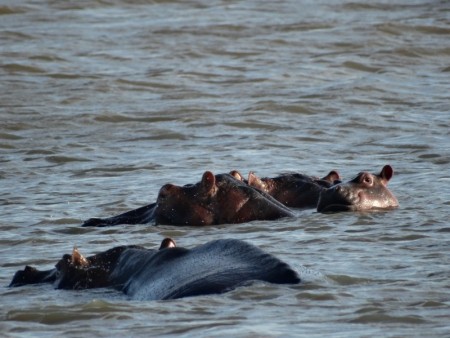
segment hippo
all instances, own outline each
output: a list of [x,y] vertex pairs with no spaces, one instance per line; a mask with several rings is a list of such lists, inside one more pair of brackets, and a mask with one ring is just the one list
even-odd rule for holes
[[119,215],[104,219],[98,218],[92,218],[83,223],[82,226],[111,226],[121,224],[142,224],[152,222],[156,224],[173,225],[212,225],[242,223],[257,220],[272,220],[284,217],[291,217],[295,216],[288,208],[270,196],[250,186],[228,174],[221,174],[215,175],[209,171],[205,171],[200,182],[183,186],[178,186],[171,184],[164,185],[160,190],[157,198],[157,202]]
[[142,207],[114,216],[107,218],[91,218],[86,221],[82,224],[82,227],[102,227],[113,226],[121,224],[144,224],[151,223],[154,219],[154,210],[157,203],[152,203]]
[[55,269],[46,272],[51,273],[52,278],[45,277],[41,280],[27,280],[19,276],[24,274],[28,267],[23,271],[17,271],[9,287],[38,283],[53,283],[54,287],[60,289],[73,289],[77,290],[104,287],[111,287],[124,293],[132,300],[159,300],[174,299],[192,296],[223,293],[240,286],[247,285],[253,281],[260,281],[278,284],[297,284],[301,281],[296,271],[283,261],[251,244],[237,239],[218,239],[190,249],[177,247],[172,239],[164,239],[159,250],[148,249],[138,246],[119,246],[86,258],[75,248],[71,255],[67,254],[56,264]]
[[396,198],[386,186],[394,174],[393,168],[389,165],[385,165],[379,174],[373,174],[366,172],[361,172],[353,179],[348,182],[338,184],[321,191],[317,207],[317,212],[359,211],[378,209],[390,209],[398,207],[399,204]]
[[292,211],[270,196],[261,192],[228,174],[221,174],[215,175],[207,170],[203,175],[201,181],[193,185],[187,185],[182,187],[171,184],[166,184],[160,189],[155,208],[154,215],[156,224],[185,225],[211,225],[241,223],[257,220],[273,220],[285,217],[294,217]]
[[[325,177],[321,178],[305,175],[300,173],[284,174],[274,178],[260,178],[250,171],[247,181],[248,185],[252,186],[268,194],[280,202],[288,207],[295,208],[316,208],[320,193],[323,190],[341,182],[338,171],[332,170]],[[242,179],[242,175],[235,171],[231,172],[234,177]]]

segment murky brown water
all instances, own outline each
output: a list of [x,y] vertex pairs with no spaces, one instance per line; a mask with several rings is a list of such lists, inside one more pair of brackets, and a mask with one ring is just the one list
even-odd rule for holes
[[[450,5],[448,1],[203,1],[91,1],[3,0],[0,6],[0,210],[1,294],[0,329],[3,336],[210,336],[398,337],[411,336],[445,337],[450,333],[449,235],[450,177]],[[173,236],[181,246],[191,247],[216,238],[240,238],[257,245],[294,265],[301,272],[305,284],[294,286],[258,284],[222,295],[154,302],[134,302],[112,290],[70,291],[53,290],[49,285],[6,289],[15,271],[27,264],[48,268],[75,245],[88,255],[123,243],[157,247],[163,236]],[[396,172],[390,186],[402,205],[398,210],[382,213],[321,215],[311,210],[299,211],[297,219],[200,228],[143,225],[96,229],[80,228],[81,222],[90,217],[111,216],[155,201],[158,190],[165,183],[185,184],[197,182],[206,169],[218,173],[233,169],[268,176],[291,170],[320,175],[336,168],[347,180],[361,170],[379,171],[388,162]]]

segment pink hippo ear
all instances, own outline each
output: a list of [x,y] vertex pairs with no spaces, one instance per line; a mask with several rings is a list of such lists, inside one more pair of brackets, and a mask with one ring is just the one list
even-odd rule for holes
[[332,183],[337,180],[340,180],[341,178],[338,172],[334,170],[333,170],[329,172],[328,175],[322,179]]
[[209,171],[207,171],[203,174],[201,183],[203,188],[204,188],[206,193],[211,193],[215,186],[215,177],[213,173]]
[[385,165],[382,169],[380,175],[380,176],[386,184],[392,177],[394,172],[392,167],[389,165]]
[[168,237],[163,239],[159,248],[159,250],[167,248],[172,248],[176,247],[176,243],[172,238]]
[[74,247],[73,250],[71,258],[71,263],[76,266],[85,266],[89,265],[89,263],[87,259],[80,253],[76,247]]
[[232,170],[229,174],[235,178],[236,179],[240,181],[244,181],[244,179],[240,172],[236,170]]
[[257,176],[252,172],[249,172],[248,179],[248,185],[249,185],[256,188],[260,190],[266,191],[267,187],[265,183]]

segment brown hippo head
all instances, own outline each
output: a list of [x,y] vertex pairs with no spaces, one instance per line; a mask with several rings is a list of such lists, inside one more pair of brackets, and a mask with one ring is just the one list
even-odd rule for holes
[[55,287],[59,289],[84,289],[110,286],[109,277],[119,258],[123,251],[129,247],[127,246],[121,246],[109,250],[103,253],[85,258],[76,248],[74,248],[71,255],[67,254],[63,255],[62,259],[55,265],[56,269],[56,274]]
[[301,208],[316,207],[320,193],[322,190],[340,182],[340,175],[334,170],[328,173],[325,177],[321,178],[306,175],[298,173],[290,174],[286,174],[273,178],[259,178],[251,171],[248,178],[248,184],[270,195],[283,204],[289,207],[296,208]]
[[398,202],[396,198],[386,186],[393,175],[393,168],[389,165],[385,165],[379,174],[373,174],[366,172],[360,172],[355,178],[348,182],[338,184],[322,191],[320,195],[317,207],[317,212],[355,211],[375,209],[386,209],[398,207]]
[[293,215],[291,211],[274,199],[228,174],[215,175],[207,170],[203,175],[201,181],[193,185],[179,186],[167,184],[160,189],[154,213],[156,224],[179,225],[206,225],[249,222],[253,220],[271,220]]

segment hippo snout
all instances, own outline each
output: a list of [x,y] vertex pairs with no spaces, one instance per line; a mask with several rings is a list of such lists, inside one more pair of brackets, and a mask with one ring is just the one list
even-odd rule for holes
[[317,206],[317,212],[329,212],[348,211],[352,209],[351,206],[352,205],[351,198],[351,194],[345,186],[339,184],[326,189],[322,190],[320,194]]

